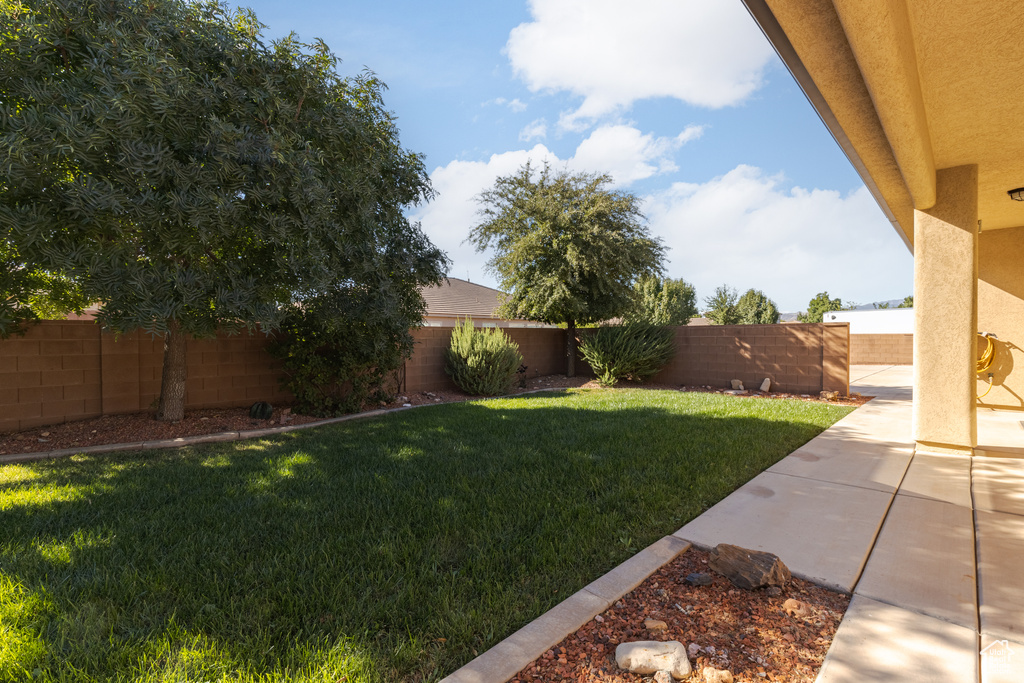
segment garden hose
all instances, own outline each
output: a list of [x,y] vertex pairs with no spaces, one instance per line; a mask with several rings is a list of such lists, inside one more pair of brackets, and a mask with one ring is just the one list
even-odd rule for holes
[[[986,347],[981,357],[976,362],[976,373],[979,374],[986,372],[990,369],[994,361],[995,353],[995,347],[993,339],[997,338],[995,334],[989,333],[979,333],[978,336],[986,340]],[[988,387],[984,393],[978,395],[979,399],[984,397],[990,392],[994,382],[993,373],[988,372]]]

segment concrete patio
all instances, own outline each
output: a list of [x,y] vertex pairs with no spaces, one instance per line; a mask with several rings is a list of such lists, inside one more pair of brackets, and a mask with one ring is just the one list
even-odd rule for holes
[[444,683],[496,683],[505,680],[634,587],[691,544],[704,547],[727,543],[777,553],[797,576],[853,595],[852,600],[818,676],[819,683],[890,681],[953,683],[1024,683],[1024,481],[1024,414],[979,410],[979,440],[985,454],[977,457],[916,455],[911,434],[913,369],[908,366],[853,366],[850,391],[876,397],[742,487],[671,536],[663,538],[446,678]]

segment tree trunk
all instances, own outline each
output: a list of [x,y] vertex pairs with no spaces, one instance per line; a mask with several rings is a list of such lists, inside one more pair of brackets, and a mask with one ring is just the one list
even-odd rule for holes
[[162,421],[178,421],[184,418],[184,413],[186,378],[186,336],[181,330],[179,322],[173,319],[169,321],[168,330],[164,338],[164,349],[161,390],[156,418]]
[[576,327],[574,319],[567,321],[567,337],[566,342],[567,364],[567,369],[566,373],[568,377],[575,377],[576,336]]

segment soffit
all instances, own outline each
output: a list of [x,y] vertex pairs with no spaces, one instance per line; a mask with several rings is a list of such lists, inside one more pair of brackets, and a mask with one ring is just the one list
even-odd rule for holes
[[1024,202],[1011,201],[1006,194],[1011,188],[1024,187],[1024,41],[1024,9],[1019,0],[959,0],[955,4],[944,0],[908,0],[907,5],[911,21],[921,87],[936,167],[941,169],[966,164],[977,164],[979,175],[979,213],[985,230],[1024,225]]

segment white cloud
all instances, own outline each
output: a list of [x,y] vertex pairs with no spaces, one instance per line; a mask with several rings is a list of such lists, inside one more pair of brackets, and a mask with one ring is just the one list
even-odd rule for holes
[[816,293],[827,290],[831,296],[861,303],[900,298],[913,291],[913,260],[865,187],[844,196],[833,190],[782,189],[782,176],[767,176],[759,169],[742,165],[703,184],[676,183],[667,190],[647,197],[645,209],[652,232],[663,238],[670,249],[668,275],[683,278],[695,285],[700,302],[723,282],[742,292],[751,287],[762,290],[785,311],[803,310]]
[[740,103],[761,85],[764,68],[772,57],[772,50],[740,2],[722,2],[703,0],[635,0],[627,4],[616,0],[530,0],[531,21],[512,29],[505,49],[515,72],[533,90],[569,91],[584,98],[579,110],[564,114],[559,124],[571,130],[582,130],[594,119],[619,111],[644,98],[673,97],[693,105],[716,108]]
[[539,139],[544,139],[547,134],[547,124],[544,118],[540,118],[535,120],[523,128],[519,134],[520,141],[529,142]]
[[656,137],[651,134],[644,134],[635,127],[624,125],[610,125],[598,128],[587,138],[581,142],[570,162],[570,166],[581,171],[607,173],[613,177],[616,185],[625,186],[654,175],[679,170],[671,156],[682,144],[701,135],[702,126],[689,126],[675,138]]
[[528,105],[517,98],[510,100],[503,97],[499,97],[494,99],[483,102],[481,106],[496,105],[501,106],[505,106],[515,113],[520,113],[524,111],[528,108]]

